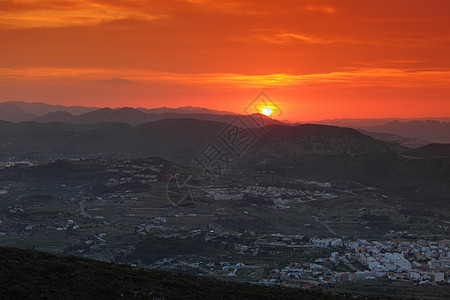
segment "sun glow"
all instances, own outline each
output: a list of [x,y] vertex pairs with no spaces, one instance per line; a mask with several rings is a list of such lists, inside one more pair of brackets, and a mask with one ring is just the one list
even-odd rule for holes
[[264,107],[263,109],[262,107],[261,113],[264,115],[269,117],[272,113],[272,109],[269,107]]

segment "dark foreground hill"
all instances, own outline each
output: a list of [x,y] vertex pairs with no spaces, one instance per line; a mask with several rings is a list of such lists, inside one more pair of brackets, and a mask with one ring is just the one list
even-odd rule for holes
[[349,295],[341,295],[337,296],[314,291],[277,287],[269,287],[236,282],[229,282],[178,274],[160,270],[133,269],[131,266],[101,262],[70,256],[58,256],[42,252],[5,247],[0,247],[0,281],[1,285],[0,294],[1,299],[329,299],[351,299]]

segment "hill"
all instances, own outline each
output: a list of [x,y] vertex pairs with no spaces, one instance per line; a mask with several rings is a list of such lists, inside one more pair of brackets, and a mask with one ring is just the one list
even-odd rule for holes
[[405,147],[412,148],[417,148],[422,147],[431,143],[431,142],[428,141],[405,137],[389,133],[374,132],[370,132],[363,130],[359,129],[360,132],[364,134],[372,137],[378,140],[384,141],[386,142],[399,144]]
[[98,156],[139,158],[153,156],[159,156],[175,162],[187,162],[226,125],[222,123],[202,121],[187,119],[168,119],[136,126],[132,126],[124,123],[81,124],[47,123],[28,122],[18,123],[0,121],[0,137],[3,145],[0,149],[0,161],[16,159],[45,160],[59,158],[74,158]]
[[[98,154],[109,157],[124,157],[137,158],[158,156],[177,163],[187,163],[210,142],[217,139],[227,125],[225,123],[192,119],[169,119],[132,126],[122,123],[82,124],[48,123],[25,122],[21,123],[15,123],[0,121],[0,138],[4,146],[0,148],[0,160],[20,159],[45,160],[50,158],[85,157],[91,157]],[[300,125],[296,126],[280,125],[273,125],[260,130],[247,156],[252,156],[259,160],[268,158],[281,159],[306,154],[330,154],[386,152],[404,151],[400,146],[379,141],[364,135],[353,129],[318,125]],[[110,114],[111,110],[107,110],[105,114]]]
[[386,124],[375,126],[363,128],[364,130],[372,132],[378,132],[389,133],[401,136],[407,137],[439,143],[450,143],[450,122],[441,122],[433,120],[414,120],[405,122],[396,121],[390,122]]
[[74,123],[74,119],[76,119],[76,117],[70,113],[66,111],[58,111],[56,112],[50,112],[45,115],[40,117],[36,117],[29,120],[33,120],[35,121],[44,123],[51,122],[72,123]]
[[12,121],[16,119],[20,119],[25,117],[35,117],[35,116],[19,108],[15,105],[12,103],[7,102],[5,103],[0,103],[0,119],[5,120]]
[[404,154],[410,156],[420,158],[433,158],[446,157],[450,157],[450,144],[430,144],[423,147],[405,152]]
[[70,123],[82,124],[101,123],[125,123],[133,125],[141,124],[147,122],[152,119],[155,115],[148,114],[132,108],[126,107],[118,109],[104,108],[83,114],[76,117],[72,119]]
[[70,256],[58,256],[32,250],[26,250],[4,247],[0,247],[0,281],[2,285],[0,295],[1,299],[117,299],[121,298],[132,299],[273,299],[343,299],[351,297],[345,295],[335,296],[318,292],[278,287],[268,287],[236,282],[229,282],[172,273],[166,271],[156,270],[135,269],[130,266],[102,262]]
[[384,152],[393,153],[404,151],[406,149],[399,145],[380,141],[361,133],[354,129],[312,124],[303,124],[305,125],[289,126],[275,125],[266,127],[266,132],[256,142],[254,149],[257,149],[254,153],[259,160],[264,159],[283,159],[308,154],[325,154],[329,155],[344,154],[360,154]]

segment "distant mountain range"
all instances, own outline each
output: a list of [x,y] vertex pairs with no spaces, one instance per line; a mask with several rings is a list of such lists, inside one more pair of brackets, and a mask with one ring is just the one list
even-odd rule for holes
[[0,102],[0,119],[4,120],[13,121],[29,121],[52,112],[63,111],[67,112],[71,114],[77,115],[89,112],[100,108],[95,107],[71,106],[52,105],[40,102],[31,103],[19,101]]
[[[213,110],[189,106],[177,108],[169,108],[165,107],[148,109],[125,107],[113,109],[109,108],[51,105],[43,103],[29,103],[17,101],[0,103],[0,120],[16,122],[33,121],[41,123],[49,123],[54,122],[74,124],[123,123],[137,125],[167,119],[191,118],[198,120],[228,123],[233,121],[237,114],[230,112]],[[450,143],[450,118],[435,118],[401,119],[390,118],[386,119],[345,119],[325,120],[311,123],[316,124],[355,128],[366,134],[382,141],[393,142],[405,146],[415,148],[431,143]],[[297,125],[291,123],[283,122],[266,117],[262,115],[257,115],[264,125]],[[255,116],[239,116],[250,121]]]
[[[65,112],[75,116],[91,112],[102,108],[97,107],[72,106],[54,105],[39,102],[31,103],[20,101],[9,101],[7,102],[0,102],[0,119],[10,121],[33,121],[50,113]],[[205,108],[189,106],[174,108],[163,107],[157,108],[152,108],[150,109],[140,107],[135,109],[144,113],[155,114],[161,114],[165,113],[178,114],[201,114],[224,115],[236,115],[236,113],[224,111],[213,110]]]
[[[8,102],[4,103],[0,103],[0,119],[14,122],[35,121],[41,123],[60,122],[58,123],[79,124],[118,123],[126,123],[132,125],[137,125],[165,119],[191,118],[199,120],[212,121],[229,123],[238,115],[233,113],[213,110],[188,106],[179,108],[166,108],[166,107],[150,109],[140,108],[136,109],[128,107],[114,109],[108,108],[98,108],[88,107],[84,108],[76,107],[64,107],[44,104],[40,103]],[[277,124],[283,123],[261,115],[256,116],[262,118],[264,125]],[[249,116],[241,116],[242,118],[251,119]],[[42,115],[43,111],[47,113]]]
[[[181,113],[176,113],[164,112],[159,114],[151,113],[146,113],[134,108],[125,107],[117,109],[103,108],[79,115],[73,115],[67,112],[60,111],[56,112],[52,112],[40,117],[35,118],[32,120],[40,123],[45,123],[56,122],[74,124],[87,124],[110,123],[124,123],[132,125],[137,125],[167,119],[176,119],[189,118],[198,120],[211,121],[226,123],[232,122],[236,117],[236,115],[227,114],[223,115],[215,114],[201,114],[197,113],[193,114],[189,114],[185,112]],[[282,124],[280,121],[274,120],[263,115],[257,115],[252,117],[263,118],[263,125]],[[245,115],[240,117],[251,122],[252,116]],[[253,124],[256,126],[259,124]]]
[[163,107],[159,108],[150,108],[152,109],[138,107],[137,110],[139,110],[147,113],[158,114],[168,113],[179,114],[203,114],[224,115],[237,115],[236,113],[225,111],[220,111],[197,107],[189,106],[184,106],[186,107],[172,108]]

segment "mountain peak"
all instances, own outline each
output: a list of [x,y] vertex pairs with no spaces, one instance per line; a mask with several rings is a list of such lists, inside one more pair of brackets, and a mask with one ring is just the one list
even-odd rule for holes
[[116,111],[136,111],[138,110],[132,107],[130,107],[124,106],[126,107],[117,108]]
[[29,113],[17,107],[15,104],[6,102],[8,103],[0,103],[0,119],[9,120],[11,120],[19,116],[28,114]]

